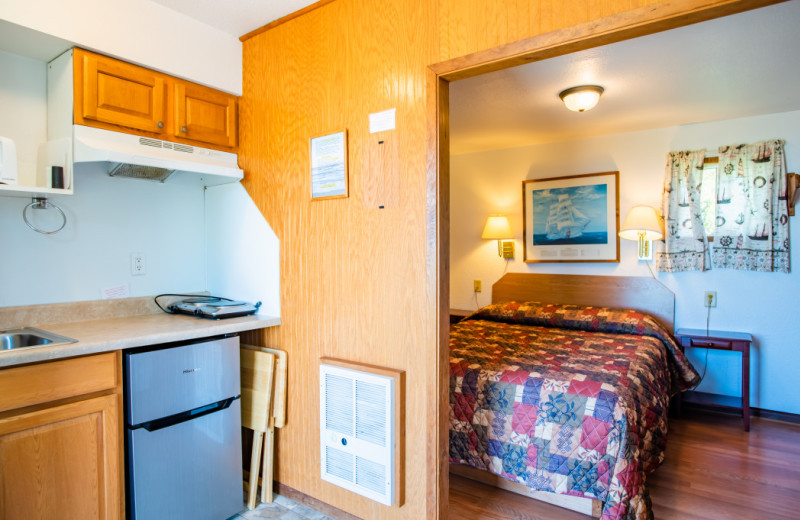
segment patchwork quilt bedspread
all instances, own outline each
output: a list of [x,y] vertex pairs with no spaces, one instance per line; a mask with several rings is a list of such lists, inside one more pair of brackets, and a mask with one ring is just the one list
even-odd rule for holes
[[488,306],[465,318],[450,330],[450,461],[489,471],[532,488],[604,501],[602,519],[653,519],[650,501],[645,477],[662,463],[666,441],[669,398],[675,392],[695,386],[700,378],[668,333],[652,317],[635,311],[584,306],[510,302]]

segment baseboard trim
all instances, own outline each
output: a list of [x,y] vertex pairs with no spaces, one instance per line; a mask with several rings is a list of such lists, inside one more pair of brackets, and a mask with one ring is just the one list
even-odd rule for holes
[[362,519],[319,500],[288,486],[276,481],[274,487],[276,492],[289,498],[297,502],[305,505],[317,511],[337,520],[362,520]]
[[757,408],[751,409],[753,416],[759,417],[767,419],[796,424],[800,424],[800,415],[791,413],[774,411]]
[[[775,411],[751,407],[751,416],[771,420],[796,424],[800,424],[800,415],[786,412]],[[741,410],[733,408],[724,408],[712,405],[684,401],[682,405],[684,409],[711,411],[722,414],[728,415],[741,416]]]

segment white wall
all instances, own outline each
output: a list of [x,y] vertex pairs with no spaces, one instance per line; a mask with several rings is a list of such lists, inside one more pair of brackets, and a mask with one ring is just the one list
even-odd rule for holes
[[[507,213],[516,237],[516,258],[507,265],[507,271],[576,274],[651,276],[645,263],[636,260],[636,242],[621,241],[621,262],[616,264],[525,264],[522,260],[522,211],[521,182],[529,179],[609,171],[620,171],[620,211],[622,220],[632,205],[644,204],[660,207],[666,153],[672,150],[707,148],[709,155],[716,155],[717,146],[775,138],[785,138],[788,171],[800,173],[800,111],[787,113],[675,127],[566,142],[456,156],[451,157],[451,308],[474,309],[473,279],[483,280],[483,292],[478,295],[478,305],[487,305],[491,299],[491,284],[500,278],[506,265],[497,255],[496,241],[480,240],[480,234],[487,215],[491,213]],[[719,307],[712,309],[710,323],[712,329],[751,332],[758,342],[751,353],[751,397],[753,407],[800,414],[800,393],[787,390],[796,387],[796,370],[800,363],[800,351],[795,343],[800,331],[798,293],[800,289],[800,275],[793,260],[792,274],[742,272],[729,270],[715,270],[703,273],[656,273],[658,279],[676,294],[676,327],[705,329],[706,311],[701,300],[705,290],[717,291]],[[739,395],[741,377],[738,353],[712,352],[708,355],[708,373],[698,390],[729,395]],[[791,218],[791,236],[795,250],[800,247],[800,223]],[[702,372],[705,351],[698,349],[689,355]]]
[[77,45],[238,95],[242,93],[242,46],[238,38],[148,0],[16,0],[0,2],[0,19],[72,42]]
[[[31,199],[0,196],[0,241],[3,253],[0,257],[0,306],[10,306],[101,299],[101,289],[118,285],[128,285],[131,296],[146,296],[166,292],[198,291],[206,289],[204,210],[203,186],[198,182],[189,183],[171,179],[162,184],[148,181],[108,177],[101,166],[84,164],[75,166],[74,195],[54,196],[49,199],[66,212],[67,226],[56,235],[44,235],[32,231],[23,223],[22,210]],[[29,210],[30,215],[48,230],[60,224],[54,210]],[[146,275],[132,276],[130,269],[132,251],[145,253]]]
[[242,185],[236,183],[211,187],[206,192],[208,252],[208,289],[210,294],[253,302],[263,302],[258,314],[280,316],[279,240],[270,227]]
[[0,51],[0,105],[0,136],[12,139],[16,145],[20,184],[34,185],[37,151],[40,143],[46,141],[46,114],[47,104],[46,81],[47,69],[45,63],[24,57]]

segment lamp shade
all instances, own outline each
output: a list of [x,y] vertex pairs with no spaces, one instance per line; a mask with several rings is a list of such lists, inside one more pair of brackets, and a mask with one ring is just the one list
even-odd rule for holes
[[662,239],[664,235],[661,221],[655,208],[648,206],[634,206],[629,212],[622,225],[619,234],[620,238],[628,240],[639,240],[640,237],[646,240],[658,240]]
[[602,87],[594,85],[586,85],[569,88],[561,92],[559,96],[569,110],[577,112],[583,112],[591,109],[595,107],[599,101],[601,94],[605,91]]
[[511,231],[510,224],[507,217],[503,215],[492,215],[487,218],[481,237],[483,239],[510,239],[514,237]]

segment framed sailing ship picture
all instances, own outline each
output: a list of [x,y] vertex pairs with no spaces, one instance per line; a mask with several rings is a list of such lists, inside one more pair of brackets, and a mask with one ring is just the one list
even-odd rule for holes
[[529,263],[544,262],[619,262],[619,172],[603,172],[523,181],[524,261]]

